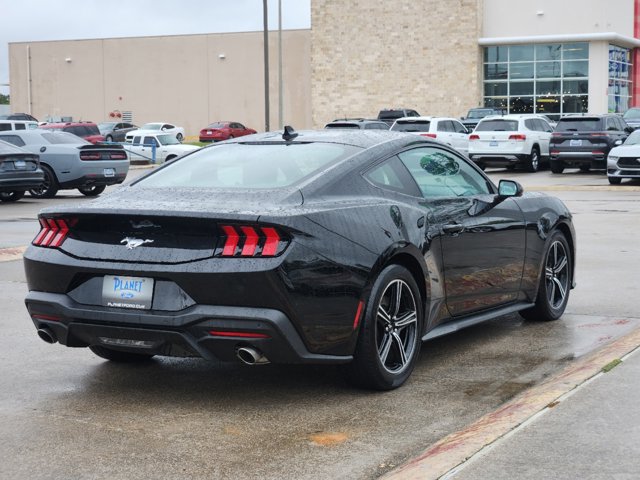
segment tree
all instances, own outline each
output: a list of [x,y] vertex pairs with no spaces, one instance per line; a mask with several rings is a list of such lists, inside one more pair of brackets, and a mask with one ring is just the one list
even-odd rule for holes
[[10,103],[10,95],[0,94],[0,105],[9,105]]

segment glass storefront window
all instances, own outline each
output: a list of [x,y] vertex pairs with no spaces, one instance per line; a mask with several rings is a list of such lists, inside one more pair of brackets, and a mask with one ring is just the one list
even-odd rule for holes
[[[508,106],[509,113],[531,113],[538,112],[557,116],[567,113],[580,113],[587,112],[589,80],[589,42],[574,42],[576,43],[497,46],[484,48],[484,106]],[[617,80],[609,85],[609,94],[613,96],[624,97],[632,90],[628,80],[632,65],[624,60],[631,58],[629,52],[616,46],[610,53],[610,78]],[[624,104],[619,101],[613,106]]]
[[608,111],[614,113],[621,113],[627,111],[630,105],[632,90],[632,82],[629,81],[632,68],[631,59],[631,50],[614,45],[609,45],[608,79]]

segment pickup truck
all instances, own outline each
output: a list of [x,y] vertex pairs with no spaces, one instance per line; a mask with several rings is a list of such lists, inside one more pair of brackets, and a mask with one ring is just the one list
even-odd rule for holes
[[122,146],[129,152],[131,163],[163,163],[201,148],[193,145],[184,145],[179,142],[173,134],[161,133],[157,134],[146,133],[134,136],[131,143],[126,143]]
[[461,117],[461,121],[468,130],[472,131],[477,125],[481,119],[487,116],[492,115],[507,115],[507,108],[500,108],[482,107],[480,108],[473,108],[469,110],[466,117]]

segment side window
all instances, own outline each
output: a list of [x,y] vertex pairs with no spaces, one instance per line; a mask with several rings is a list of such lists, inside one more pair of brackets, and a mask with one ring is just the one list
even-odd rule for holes
[[16,135],[2,135],[4,136],[0,136],[0,140],[3,140],[14,145],[21,147],[25,146],[25,142],[18,136]]
[[135,136],[133,139],[132,144],[135,145],[140,145],[141,141],[141,137],[139,136]]
[[489,183],[482,175],[462,158],[454,154],[435,147],[423,147],[402,152],[398,156],[418,185],[424,197],[452,197],[471,196],[494,193]]
[[618,117],[615,118],[617,119],[615,119],[618,125],[618,130],[623,131],[625,130],[626,126],[627,126],[625,121],[622,119]]
[[370,182],[380,188],[419,197],[421,194],[414,182],[408,174],[406,169],[402,165],[398,157],[393,157],[372,168],[363,175]]
[[442,120],[441,119],[438,123],[437,127],[437,131],[443,132],[449,132],[453,131],[452,126],[450,121]]
[[169,124],[165,124],[163,127],[163,128],[168,130],[169,129],[173,129],[176,127],[173,125]]
[[527,129],[535,131],[539,130],[537,123],[536,125],[535,119],[525,119],[524,124]]
[[461,133],[465,134],[468,133],[467,129],[460,122],[456,121],[452,121],[453,126],[456,133]]
[[15,130],[26,130],[26,125],[23,123],[16,123],[15,126]]
[[10,123],[0,123],[0,131],[8,131],[12,130],[11,125]]
[[617,130],[617,127],[615,123],[614,118],[610,117],[609,116],[606,120],[605,129],[608,131],[613,131]]
[[154,146],[155,144],[156,148],[158,145],[156,139],[153,137],[144,137],[144,145],[147,146]]

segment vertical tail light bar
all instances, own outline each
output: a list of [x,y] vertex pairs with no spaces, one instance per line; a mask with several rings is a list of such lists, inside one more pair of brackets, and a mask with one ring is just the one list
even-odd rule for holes
[[70,230],[70,226],[75,224],[76,219],[58,219],[41,217],[39,221],[41,229],[32,242],[33,245],[42,247],[57,248],[61,246],[66,239]]
[[267,227],[252,225],[223,225],[221,228],[225,235],[224,244],[220,255],[223,257],[272,257],[277,255],[281,251],[281,247],[288,241],[273,227]]

